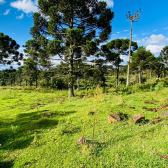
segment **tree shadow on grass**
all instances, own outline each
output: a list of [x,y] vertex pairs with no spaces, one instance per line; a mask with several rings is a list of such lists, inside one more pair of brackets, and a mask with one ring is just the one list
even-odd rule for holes
[[[14,141],[10,144],[10,149],[15,149],[13,150],[18,149],[23,149],[29,146],[33,140],[35,138],[32,136],[30,137],[24,137],[24,139],[16,141]],[[7,145],[3,148],[6,149],[8,149],[9,147],[9,145]]]
[[[1,150],[6,149],[4,150],[11,149],[9,150],[21,149],[25,148],[29,146],[33,140],[34,136],[33,136],[36,131],[37,135],[39,133],[45,129],[51,129],[58,125],[58,120],[56,116],[66,116],[75,113],[75,111],[66,111],[68,112],[60,111],[55,111],[51,112],[47,111],[48,110],[42,110],[42,111],[26,113],[22,113],[17,115],[15,120],[9,120],[11,121],[6,120],[0,121],[0,131],[0,144],[2,145],[0,149]],[[47,117],[46,112],[48,113],[49,112],[50,116],[49,114]]]
[[0,168],[12,168],[14,164],[14,163],[13,159],[12,161],[2,162],[0,160]]
[[38,161],[34,159],[28,162],[26,162],[21,166],[26,167],[24,166],[30,167],[33,163],[33,165]]
[[36,119],[40,119],[38,118],[44,116],[45,118],[46,114],[46,113],[50,113],[51,114],[47,117],[53,118],[51,117],[58,116],[66,116],[74,113],[77,111],[65,111],[67,112],[63,111],[56,111],[44,110],[40,110],[40,111],[28,113],[24,113],[18,114],[17,118],[20,119],[18,118],[24,119],[22,118],[27,118],[31,120],[31,119],[35,120]]

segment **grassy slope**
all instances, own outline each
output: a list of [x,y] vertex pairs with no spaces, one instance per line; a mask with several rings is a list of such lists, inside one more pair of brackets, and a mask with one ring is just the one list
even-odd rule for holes
[[[129,95],[117,95],[113,93],[105,94],[101,96],[105,98],[102,104],[98,109],[95,136],[95,141],[94,145],[87,144],[80,146],[76,144],[77,140],[81,137],[82,133],[83,121],[86,120],[85,136],[88,140],[92,138],[93,116],[87,115],[88,111],[94,111],[97,106],[93,98],[89,96],[82,98],[76,97],[70,100],[66,98],[67,93],[63,91],[59,92],[47,93],[36,91],[13,89],[6,89],[0,88],[0,146],[0,167],[27,168],[25,167],[37,168],[48,167],[46,168],[61,167],[120,167],[157,167],[162,168],[168,167],[168,160],[167,160],[156,155],[155,152],[161,154],[168,155],[168,120],[165,119],[161,122],[154,125],[149,123],[139,124],[134,124],[131,119],[112,124],[108,124],[108,114],[115,112],[121,112],[131,116],[134,114],[145,114],[146,119],[152,120],[153,117],[160,116],[160,112],[167,109],[159,110],[157,113],[144,110],[141,106],[156,107],[161,103],[165,104],[168,97],[168,88],[165,88],[159,92],[142,92]],[[145,104],[144,100],[152,100],[152,98],[157,99],[156,104]],[[136,109],[130,109],[129,106],[134,106]],[[46,116],[46,113],[50,113],[52,116]],[[147,98],[142,99],[143,95]]]

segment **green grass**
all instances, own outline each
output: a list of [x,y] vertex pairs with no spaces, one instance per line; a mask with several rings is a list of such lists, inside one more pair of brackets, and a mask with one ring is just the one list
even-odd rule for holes
[[[158,112],[146,111],[143,106],[150,108],[156,108],[160,103],[167,104],[168,94],[168,88],[163,88],[159,91],[155,92],[138,92],[128,95],[122,94],[118,95],[113,92],[103,94],[99,97],[104,97],[104,100],[98,109],[96,116],[96,122],[94,142],[92,145],[89,141],[82,145],[77,145],[77,141],[82,135],[82,129],[85,120],[85,130],[84,135],[86,139],[91,140],[92,136],[92,131],[94,116],[86,114],[90,111],[94,111],[97,106],[93,92],[85,91],[76,92],[77,95],[81,95],[85,94],[86,96],[82,98],[78,96],[71,99],[67,99],[67,91],[55,91],[15,87],[11,88],[5,87],[0,87],[0,94],[0,167],[29,168],[41,168],[45,167],[50,168],[56,167],[57,168],[96,167],[101,167],[105,168],[116,167],[133,167],[137,168],[146,167],[156,167],[163,168],[168,167],[168,160],[156,155],[156,153],[168,155],[168,120],[159,114],[163,111],[168,111],[168,109],[158,109]],[[128,119],[116,123],[108,124],[108,115],[111,113],[117,113],[121,112],[128,115]],[[135,114],[144,114],[146,117],[146,123],[136,124],[130,118]],[[155,116],[160,116],[164,121],[154,124],[150,123]],[[151,100],[156,99],[155,104],[145,104],[144,100]],[[136,107],[132,110],[130,106]]]

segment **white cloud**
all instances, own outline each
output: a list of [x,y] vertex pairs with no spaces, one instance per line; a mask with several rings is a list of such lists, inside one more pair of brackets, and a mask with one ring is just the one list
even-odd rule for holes
[[4,0],[0,0],[0,4],[4,4],[6,2]]
[[140,43],[141,41],[142,40],[137,40],[134,42]]
[[166,45],[168,41],[168,38],[166,37],[162,34],[156,35],[154,34],[149,37],[143,38],[142,41],[144,44],[145,46],[146,44],[146,49],[149,50],[154,54],[159,54],[161,51]]
[[161,50],[166,46],[164,45],[150,45],[146,46],[146,49],[151,51],[153,54],[157,54],[161,52]]
[[16,17],[18,19],[22,19],[24,15],[23,12],[21,15]]
[[127,64],[128,60],[129,57],[126,55],[120,55],[121,59],[123,59],[123,62],[120,64],[124,65]]
[[38,11],[37,4],[38,0],[33,0],[35,1],[29,0],[18,0],[14,2],[9,3],[11,4],[9,5],[14,8],[18,8],[16,9],[21,10],[24,12],[28,14],[28,13],[37,12]]
[[121,32],[117,32],[115,33],[119,33]]
[[21,53],[25,52],[24,51],[24,47],[21,47],[17,50]]
[[159,29],[155,29],[155,30],[152,31],[155,32]]
[[4,15],[8,15],[10,11],[10,9],[7,9],[5,13],[2,14]]
[[163,29],[168,29],[168,27],[167,27]]
[[142,41],[148,44],[159,44],[157,45],[165,44],[166,41],[167,43],[168,39],[168,38],[161,34],[157,35],[153,34],[154,35],[151,35],[149,39],[145,40],[146,39],[142,39]]
[[112,63],[111,62],[107,62],[106,65],[108,66],[112,66]]
[[125,32],[130,31],[128,30],[122,30]]
[[103,1],[107,2],[108,7],[112,7],[113,9],[114,4],[113,0],[97,0],[99,1]]

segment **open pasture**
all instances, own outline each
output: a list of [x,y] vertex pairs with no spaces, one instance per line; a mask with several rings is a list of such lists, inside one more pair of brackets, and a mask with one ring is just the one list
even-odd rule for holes
[[[168,167],[168,160],[166,157],[168,154],[168,120],[159,113],[168,111],[167,107],[168,101],[168,88],[164,88],[158,92],[138,92],[127,95],[117,94],[114,92],[105,93],[96,97],[88,91],[84,97],[79,95],[81,93],[76,91],[76,97],[68,99],[66,91],[44,91],[15,87],[11,88],[7,87],[1,87],[0,90],[0,161],[0,167],[8,168],[12,167],[17,168],[41,168],[45,167],[49,168],[68,167],[72,168],[81,167],[108,167],[134,167],[138,168],[147,167]],[[120,112],[124,114],[128,117],[118,122],[108,124],[108,115],[112,113],[118,113]],[[145,118],[144,122],[137,124],[130,118],[135,114],[144,114]],[[82,135],[88,140],[82,145],[78,145],[77,142]],[[91,143],[94,120],[95,118],[95,129],[94,142]],[[163,121],[157,122],[153,122],[153,118],[157,116],[161,117]],[[148,111],[142,107],[156,108],[158,112]],[[93,113],[88,114],[89,111],[96,112],[91,115]]]

